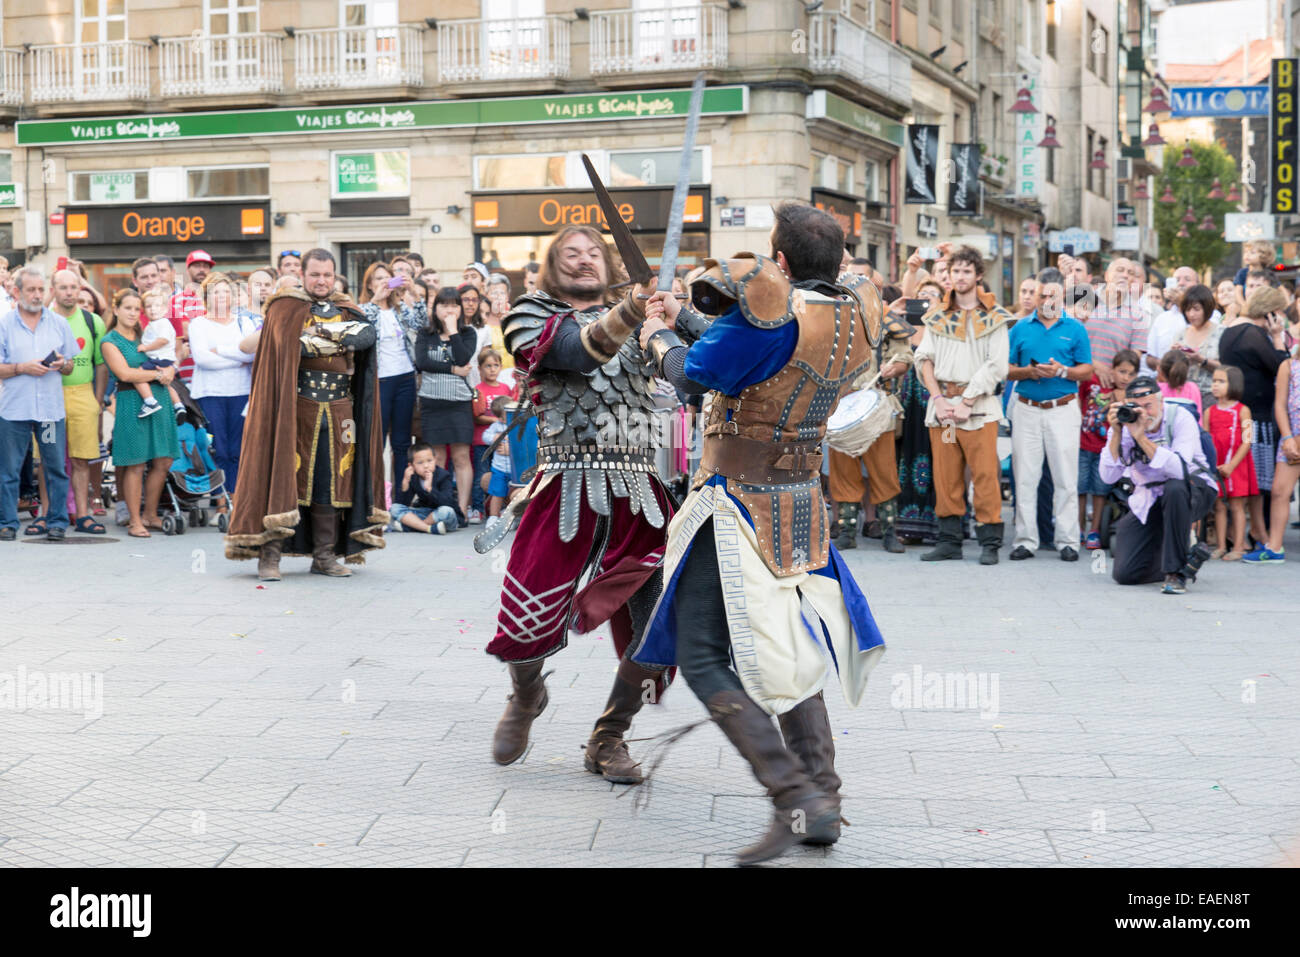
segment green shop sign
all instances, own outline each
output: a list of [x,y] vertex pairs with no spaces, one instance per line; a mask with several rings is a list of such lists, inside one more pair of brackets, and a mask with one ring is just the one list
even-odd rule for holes
[[[661,118],[687,115],[689,108],[689,88],[635,92],[433,101],[359,106],[144,115],[66,120],[27,120],[16,123],[16,145],[31,146],[58,144],[169,140],[173,139],[366,131],[410,130],[501,125]],[[744,86],[713,87],[704,91],[702,112],[706,115],[744,114],[748,107],[748,88]]]
[[387,150],[381,151],[333,153],[334,179],[333,198],[342,198],[376,196],[406,196],[410,194],[410,169],[409,150]]
[[806,115],[808,119],[825,118],[875,138],[884,140],[902,148],[906,141],[906,132],[903,125],[882,115],[825,90],[816,90],[808,96]]
[[23,204],[21,185],[12,183],[0,183],[0,208],[14,208],[21,207]]

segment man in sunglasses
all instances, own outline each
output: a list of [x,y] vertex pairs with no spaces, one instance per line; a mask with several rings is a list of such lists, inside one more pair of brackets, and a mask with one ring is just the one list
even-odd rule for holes
[[297,250],[285,250],[280,253],[277,264],[279,276],[293,275],[301,279],[303,270],[301,252]]
[[1155,378],[1144,376],[1133,381],[1126,391],[1126,403],[1112,403],[1107,414],[1109,437],[1100,457],[1101,481],[1112,484],[1127,476],[1135,486],[1128,502],[1131,511],[1118,522],[1113,550],[1113,578],[1120,584],[1154,583],[1163,580],[1163,594],[1185,594],[1187,579],[1200,567],[1189,548],[1190,528],[1213,508],[1219,489],[1202,447],[1200,427],[1192,413],[1174,403],[1165,403]]

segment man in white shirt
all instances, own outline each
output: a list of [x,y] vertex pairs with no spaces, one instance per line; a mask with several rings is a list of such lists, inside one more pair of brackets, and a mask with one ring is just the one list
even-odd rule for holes
[[[1145,364],[1153,370],[1158,368],[1161,357],[1167,352],[1187,324],[1181,308],[1182,298],[1190,288],[1200,282],[1195,270],[1187,266],[1180,266],[1172,274],[1176,284],[1174,288],[1177,300],[1172,307],[1160,313],[1154,320],[1148,334]],[[1220,316],[1217,310],[1210,320],[1217,322]]]

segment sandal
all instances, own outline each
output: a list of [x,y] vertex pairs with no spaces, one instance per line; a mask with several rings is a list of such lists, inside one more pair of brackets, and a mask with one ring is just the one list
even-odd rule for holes
[[93,509],[93,515],[98,517],[106,515],[106,509],[102,507],[97,507]]
[[152,537],[147,528],[142,534],[128,528],[128,534],[130,537],[143,538],[148,538]]
[[36,518],[24,531],[24,536],[40,536],[49,534],[45,518]]
[[96,522],[89,516],[82,516],[75,521],[74,525],[75,531],[91,534],[106,534],[106,528],[101,524]]

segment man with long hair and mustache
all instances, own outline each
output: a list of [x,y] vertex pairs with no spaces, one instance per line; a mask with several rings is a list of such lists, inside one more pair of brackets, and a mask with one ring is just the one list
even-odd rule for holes
[[[659,568],[672,501],[655,472],[653,385],[634,332],[646,316],[643,296],[654,291],[637,285],[611,306],[609,285],[616,268],[608,246],[597,229],[568,225],[552,238],[539,279],[538,289],[517,299],[502,325],[505,345],[525,379],[523,391],[538,419],[537,471],[524,496],[528,502],[506,570],[496,635],[486,650],[508,664],[514,692],[494,734],[493,758],[504,766],[521,759],[528,747],[530,726],[549,704],[543,671],[545,659],[565,647],[570,627],[582,634],[608,622],[620,662],[613,689],[586,746],[584,767],[614,783],[640,783],[642,775],[623,741],[632,719],[646,700],[658,701],[669,679],[665,668],[641,668],[623,655],[641,631],[662,587]],[[476,540],[476,548],[485,552],[501,541],[513,522],[509,513]]]

